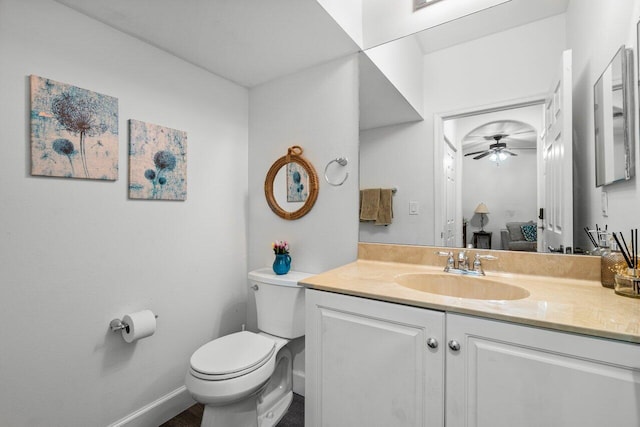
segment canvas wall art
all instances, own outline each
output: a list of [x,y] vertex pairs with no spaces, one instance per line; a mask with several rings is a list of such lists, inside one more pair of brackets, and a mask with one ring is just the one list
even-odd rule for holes
[[104,180],[116,180],[118,176],[118,102],[116,98],[38,76],[30,75],[31,125],[31,175]]
[[306,202],[308,195],[308,175],[306,170],[299,164],[295,162],[289,162],[287,165],[287,171],[286,175],[287,181],[287,202]]
[[187,190],[187,136],[186,132],[135,120],[129,120],[129,197],[133,199],[180,200],[186,200]]

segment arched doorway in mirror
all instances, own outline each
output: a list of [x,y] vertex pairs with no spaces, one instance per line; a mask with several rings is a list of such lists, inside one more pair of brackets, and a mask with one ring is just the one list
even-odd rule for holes
[[[443,243],[447,246],[458,247],[470,245],[477,248],[537,251],[537,218],[541,202],[540,198],[543,173],[539,159],[542,132],[544,128],[544,104],[540,102],[528,105],[467,115],[443,121],[443,134],[445,141],[443,149],[443,212],[444,220]],[[520,227],[531,223],[533,235],[528,233],[529,240],[525,239]]]

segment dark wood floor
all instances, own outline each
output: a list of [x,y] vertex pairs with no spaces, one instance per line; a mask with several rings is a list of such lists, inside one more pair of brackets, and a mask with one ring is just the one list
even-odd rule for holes
[[159,427],[199,427],[201,423],[203,415],[204,409],[203,405],[198,403],[192,406],[175,417],[164,423]]
[[[199,427],[201,423],[204,410],[203,404],[196,404],[189,408],[170,420],[161,425],[160,427]],[[304,427],[304,397],[294,394],[293,397],[293,401],[287,413],[278,424],[277,427]]]

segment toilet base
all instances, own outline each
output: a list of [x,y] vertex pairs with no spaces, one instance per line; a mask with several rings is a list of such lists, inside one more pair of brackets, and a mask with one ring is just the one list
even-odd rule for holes
[[264,413],[259,415],[258,420],[258,427],[272,427],[276,426],[279,421],[283,418],[290,406],[293,400],[293,394],[290,390],[289,392],[280,398],[269,410]]
[[201,427],[215,427],[226,426],[249,427],[258,427],[257,404],[258,395],[255,394],[234,403],[220,406],[205,405]]
[[293,398],[293,394],[290,390],[276,402],[266,411],[258,416],[258,410],[257,412],[259,396],[255,395],[250,398],[229,405],[219,406],[205,405],[201,427],[218,427],[223,426],[246,427],[275,427],[284,416],[292,403]]

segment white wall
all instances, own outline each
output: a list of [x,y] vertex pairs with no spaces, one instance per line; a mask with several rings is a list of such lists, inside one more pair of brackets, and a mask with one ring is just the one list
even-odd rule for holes
[[[358,169],[358,129],[357,56],[353,55],[254,87],[250,90],[249,207],[249,269],[271,266],[273,259],[271,244],[274,240],[287,240],[291,246],[292,269],[305,272],[318,273],[355,259],[357,249]],[[281,219],[269,209],[264,194],[264,181],[268,170],[277,159],[287,153],[287,147],[300,144],[304,151],[303,156],[314,165],[319,179],[319,195],[313,209],[302,218],[292,221]],[[350,163],[344,168],[351,175],[341,187],[330,186],[323,178],[325,165],[337,157],[347,157]]]
[[[630,181],[617,183],[599,188],[595,188],[595,162],[593,98],[593,86],[622,43],[634,49],[634,68],[637,77],[638,53],[636,25],[640,14],[640,0],[618,0],[614,7],[610,1],[602,0],[594,0],[589,2],[571,1],[567,13],[567,40],[573,51],[573,70],[574,176],[574,236],[577,246],[590,247],[582,227],[608,224],[610,229],[617,231],[625,231],[627,235],[629,229],[638,227],[638,212],[640,208],[640,187],[637,176]],[[638,144],[638,98],[636,92],[636,134],[634,139],[636,171],[638,171],[640,150]],[[601,191],[608,192],[608,217],[604,217],[601,212]]]
[[523,98],[548,92],[554,71],[565,48],[565,27],[563,14],[549,18],[429,54],[424,57],[425,81],[425,116],[431,111],[441,113],[488,105],[505,101]]
[[[105,426],[182,387],[190,355],[203,342],[238,329],[245,319],[246,290],[248,91],[49,0],[0,0],[0,95],[1,138],[4,148],[0,161],[0,280],[3,304],[0,313],[0,426]],[[30,177],[28,77],[32,73],[119,98],[119,179],[115,182]],[[188,135],[188,197],[186,202],[135,201],[127,200],[127,121],[129,117],[186,131]],[[111,319],[148,307],[159,315],[156,335],[129,345],[107,328]],[[163,420],[147,418],[146,425],[157,425]]]
[[[546,93],[553,78],[553,73],[565,47],[565,24],[563,14],[445,49],[424,56],[424,122],[381,129],[361,133],[361,182],[363,186],[375,184],[368,177],[367,170],[387,176],[400,189],[394,200],[394,224],[373,235],[359,234],[362,241],[406,243],[429,245],[435,244],[434,235],[434,141],[433,118],[435,114],[446,116],[451,113],[474,109],[482,109],[490,105]],[[420,216],[407,216],[409,199],[403,200],[398,196],[408,191],[407,198],[420,201]],[[374,165],[384,165],[384,169],[369,166],[370,159],[376,159]],[[411,222],[419,223],[419,228],[412,227]],[[391,154],[396,161],[389,162]]]
[[475,209],[482,201],[488,207],[490,213],[485,216],[484,230],[492,233],[492,249],[501,249],[500,230],[506,228],[506,223],[513,221],[536,221],[537,213],[537,202],[536,198],[537,190],[536,170],[537,160],[535,150],[520,150],[517,157],[511,157],[501,162],[499,166],[494,162],[487,159],[475,160],[471,157],[464,157],[463,161],[462,188],[462,215],[471,221],[467,231],[467,243],[472,243],[473,232],[480,230],[480,216],[473,213]]
[[[358,83],[357,55],[347,57],[260,85],[250,90],[249,151],[249,226],[248,265],[250,270],[272,265],[274,257],[270,244],[275,240],[289,241],[293,270],[312,273],[318,273],[354,261],[357,255],[358,225]],[[315,167],[319,180],[319,194],[313,209],[302,218],[292,221],[282,219],[274,214],[267,205],[264,193],[264,180],[269,169],[276,160],[287,153],[287,147],[299,144],[304,150],[303,156]],[[343,170],[349,172],[349,178],[341,187],[330,186],[323,178],[326,164],[337,157],[348,157],[349,163]],[[304,373],[304,356],[301,342],[294,346],[294,371]],[[254,297],[249,295],[248,322],[252,329],[256,328]],[[295,375],[294,390],[300,393],[299,375]],[[337,170],[333,180],[343,179],[342,170]]]
[[[360,132],[360,188],[387,188],[396,187],[397,191],[393,198],[393,222],[387,226],[379,226],[366,222],[360,223],[359,241],[366,242],[416,244],[433,244],[433,188],[432,175],[428,176],[426,170],[432,171],[432,148],[428,142],[425,122],[412,123],[381,127]],[[419,206],[418,215],[409,215],[409,201],[416,201]]]

